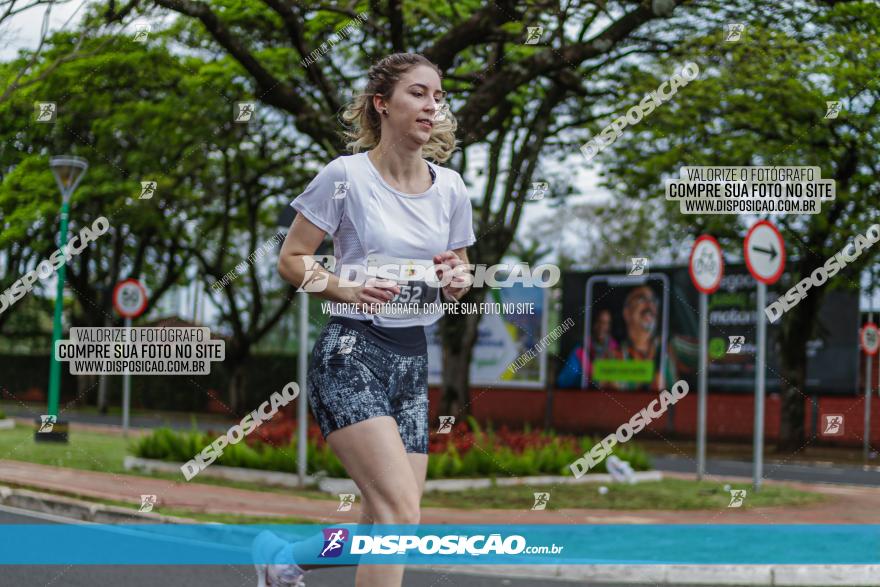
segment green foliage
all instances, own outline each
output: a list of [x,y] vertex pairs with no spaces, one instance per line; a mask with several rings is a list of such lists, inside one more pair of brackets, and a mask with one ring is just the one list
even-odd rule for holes
[[[443,452],[429,455],[427,474],[428,479],[454,478],[531,476],[544,474],[571,475],[569,464],[588,451],[599,440],[586,437],[581,440],[578,451],[571,443],[547,433],[551,441],[543,446],[528,446],[519,453],[506,446],[501,446],[490,431],[485,437],[485,441],[477,443],[463,454],[453,443],[448,444]],[[196,432],[176,432],[167,428],[161,428],[138,440],[134,447],[134,454],[140,457],[181,462],[191,460],[218,436]],[[222,455],[215,461],[219,465],[296,473],[297,443],[295,437],[289,445],[276,447],[263,443],[257,443],[252,447],[243,442],[225,447]],[[328,444],[309,441],[307,446],[308,472],[325,471],[330,477],[348,477],[344,468]],[[651,467],[648,455],[634,443],[630,442],[615,448],[615,454],[622,459],[630,462],[634,470],[647,470]],[[606,472],[604,461],[593,468],[592,473]],[[479,430],[475,434],[485,434]]]

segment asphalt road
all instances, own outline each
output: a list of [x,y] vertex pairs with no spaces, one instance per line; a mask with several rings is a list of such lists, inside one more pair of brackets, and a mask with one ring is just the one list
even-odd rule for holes
[[[848,465],[812,464],[795,464],[791,463],[779,464],[765,461],[763,467],[763,478],[772,480],[846,484],[868,486],[880,486],[880,471],[877,466],[865,471],[861,466]],[[753,477],[752,462],[720,459],[706,459],[706,469],[708,475]],[[681,457],[652,455],[652,463],[655,469],[662,471],[690,473],[695,473],[696,464],[694,460]]]

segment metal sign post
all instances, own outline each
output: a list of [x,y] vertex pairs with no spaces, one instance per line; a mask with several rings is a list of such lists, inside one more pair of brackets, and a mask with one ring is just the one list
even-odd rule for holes
[[[126,336],[126,341],[131,341],[132,318],[140,316],[146,308],[147,302],[147,296],[146,291],[142,284],[136,279],[127,279],[117,284],[113,292],[113,305],[116,311],[125,318]],[[127,369],[123,376],[123,393],[122,420],[123,436],[127,437],[130,419],[130,374]]]
[[714,293],[719,288],[723,273],[723,256],[719,243],[710,235],[702,235],[695,242],[691,252],[689,263],[689,273],[694,285],[699,292],[699,353],[698,386],[697,443],[697,479],[701,481],[705,472],[707,387],[708,363],[708,294]]
[[873,311],[869,311],[868,321],[862,328],[860,334],[860,345],[866,356],[865,381],[865,404],[864,423],[863,446],[863,458],[866,465],[869,459],[870,445],[871,396],[872,386],[872,362],[873,357],[880,349],[880,333],[878,333],[878,327],[873,322]]
[[308,314],[309,294],[304,291],[298,292],[300,309],[299,316],[299,339],[298,368],[299,402],[297,402],[297,470],[300,486],[304,488],[306,479],[307,451],[307,395],[306,391],[307,387],[308,350],[309,346],[308,333],[308,325],[309,319]]
[[756,382],[754,420],[753,459],[753,483],[754,491],[759,491],[763,475],[763,456],[766,361],[766,286],[775,283],[781,276],[784,270],[786,254],[783,238],[778,229],[770,221],[762,220],[751,227],[744,240],[744,255],[747,267],[752,276],[758,281],[756,317]]

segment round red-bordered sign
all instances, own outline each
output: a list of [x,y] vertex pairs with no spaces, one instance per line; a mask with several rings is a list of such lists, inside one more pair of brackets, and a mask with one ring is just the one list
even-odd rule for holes
[[122,316],[128,318],[134,318],[142,314],[146,307],[147,303],[147,294],[145,289],[141,283],[136,279],[130,278],[118,283],[115,287],[113,293],[113,301],[114,309]]
[[859,338],[861,347],[864,352],[869,355],[876,355],[880,349],[880,332],[877,325],[871,322],[864,325],[861,329]]
[[696,289],[702,293],[712,294],[719,288],[723,274],[724,267],[723,254],[720,246],[716,239],[709,235],[702,235],[695,240],[689,259],[689,275]]
[[786,258],[784,240],[780,232],[774,224],[766,220],[761,220],[753,225],[749,230],[744,240],[744,256],[747,267],[751,275],[758,281],[768,285],[774,284],[781,276],[784,271]]

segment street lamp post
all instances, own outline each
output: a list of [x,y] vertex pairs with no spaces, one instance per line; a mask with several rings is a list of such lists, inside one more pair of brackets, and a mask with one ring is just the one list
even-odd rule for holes
[[[43,419],[35,434],[35,440],[67,441],[67,424],[57,420],[60,389],[61,363],[56,359],[55,350],[56,341],[62,339],[62,318],[66,260],[57,270],[58,275],[54,315],[52,345],[50,352],[50,374],[47,415],[55,421],[47,431]],[[83,158],[71,156],[57,156],[50,159],[50,167],[55,178],[62,196],[62,202],[59,241],[58,246],[63,247],[67,240],[70,198],[82,179],[88,167],[87,161]]]

